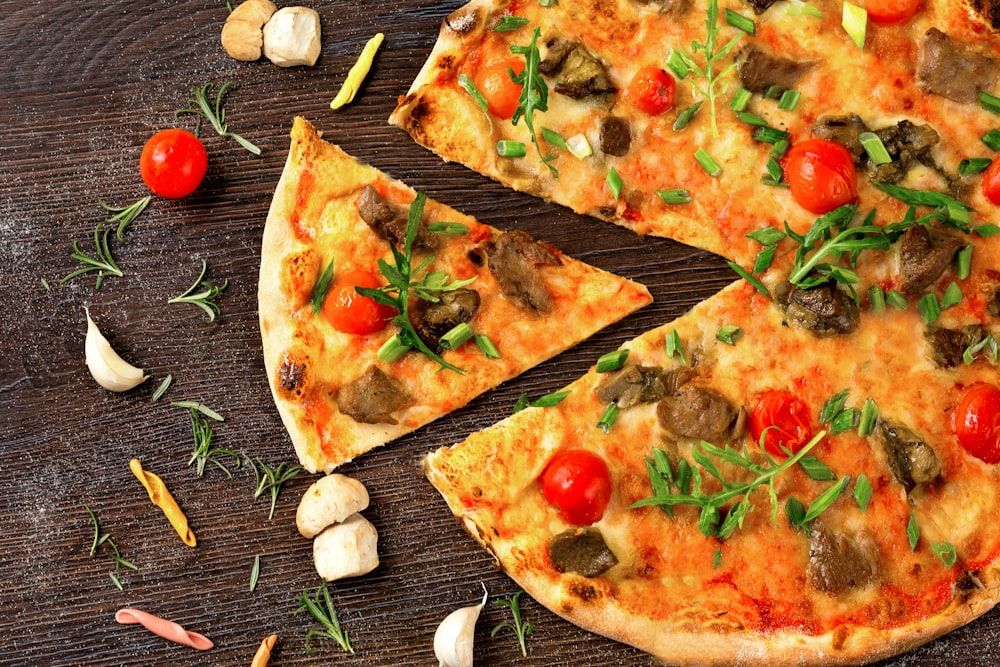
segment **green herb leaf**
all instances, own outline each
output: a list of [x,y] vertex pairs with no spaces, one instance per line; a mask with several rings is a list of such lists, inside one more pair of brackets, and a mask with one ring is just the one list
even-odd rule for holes
[[988,158],[968,158],[963,160],[959,163],[958,170],[958,174],[962,176],[979,174],[985,171],[993,161]]
[[190,416],[194,441],[194,449],[188,462],[188,466],[195,465],[198,476],[203,476],[207,462],[210,462],[219,467],[228,477],[232,477],[230,470],[216,458],[220,456],[228,456],[236,460],[236,469],[241,466],[241,456],[232,450],[212,447],[213,430],[207,418],[195,408],[190,408]]
[[723,343],[730,345],[735,345],[738,340],[743,336],[744,332],[742,328],[736,325],[728,324],[719,328],[716,333],[716,338]]
[[690,105],[680,112],[672,127],[675,132],[683,130],[693,119],[701,107],[703,102],[699,101],[691,105]]
[[325,580],[322,583],[311,597],[308,591],[304,591],[294,599],[301,605],[292,615],[297,616],[301,611],[306,611],[321,625],[323,629],[312,629],[307,632],[305,646],[308,654],[313,654],[310,644],[311,638],[315,636],[325,637],[334,640],[348,653],[354,653],[347,632],[342,629]]
[[117,223],[116,238],[123,241],[127,226],[134,221],[136,217],[143,212],[151,200],[151,196],[146,196],[129,205],[121,207],[113,207],[108,205],[102,201],[98,200],[101,207],[114,214],[105,220],[106,223]]
[[811,455],[800,458],[799,465],[810,478],[816,481],[832,481],[836,479],[835,473],[824,463],[814,456]]
[[776,253],[777,245],[770,245],[765,247],[757,254],[752,272],[754,274],[759,274],[764,272],[770,267]]
[[255,555],[251,569],[249,580],[249,590],[252,594],[255,590],[259,579],[260,571],[260,555]]
[[110,228],[105,228],[101,234],[101,223],[95,227],[94,236],[94,243],[97,257],[92,257],[79,248],[78,242],[74,242],[71,256],[81,264],[81,268],[71,272],[59,281],[62,284],[78,276],[97,271],[97,279],[94,289],[98,290],[102,287],[105,277],[109,275],[120,277],[124,275],[118,266],[110,250],[108,240]]
[[660,190],[655,193],[665,204],[672,205],[684,204],[692,202],[693,200],[689,192],[684,189],[671,189],[667,190]]
[[519,141],[511,140],[499,140],[496,144],[496,151],[499,156],[510,158],[521,158],[526,156],[526,148],[525,144]]
[[806,512],[803,520],[806,524],[812,521],[833,504],[840,496],[844,490],[849,485],[851,478],[849,474],[840,479],[837,483],[829,487],[812,502]]
[[525,69],[511,79],[522,87],[518,105],[511,119],[511,124],[516,125],[523,118],[541,161],[547,167],[554,178],[558,178],[558,171],[551,163],[555,156],[543,156],[534,125],[534,113],[547,111],[548,87],[541,75],[539,69],[541,58],[537,43],[541,33],[540,27],[536,26],[529,44],[525,46],[515,45],[510,47],[511,52],[525,57]]
[[617,171],[614,167],[610,167],[606,176],[606,181],[615,200],[619,199],[622,193],[623,183],[621,178]]
[[284,462],[275,467],[268,466],[258,457],[251,459],[247,459],[254,471],[256,483],[254,498],[257,498],[265,492],[269,492],[271,497],[270,509],[267,520],[272,520],[277,498],[283,485],[303,471],[303,467],[296,465],[290,465]]
[[[214,300],[228,287],[228,279],[224,280],[221,285],[215,286],[204,280],[207,269],[207,262],[203,260],[201,272],[192,285],[182,294],[167,300],[168,304],[186,303],[194,305],[202,309],[208,316],[209,322],[214,322],[217,316],[221,313],[221,308]],[[201,288],[202,291],[195,293],[195,290]]]
[[494,27],[492,32],[508,32],[517,30],[530,22],[527,18],[510,15],[503,15]]
[[494,130],[492,117],[488,109],[488,102],[481,92],[469,76],[463,73],[459,75],[457,80],[459,85],[469,94],[480,108],[487,119],[489,123],[491,134]]
[[152,395],[151,400],[154,402],[159,400],[166,392],[172,383],[172,375],[168,374],[161,382]]
[[947,286],[941,299],[940,306],[941,310],[947,309],[961,303],[963,298],[963,294],[961,289],[956,282],[952,281]]
[[500,623],[493,628],[490,636],[495,637],[501,630],[508,629],[514,632],[518,640],[523,657],[527,657],[526,638],[531,635],[534,630],[534,624],[523,620],[519,604],[519,599],[524,590],[516,592],[513,596],[494,601],[493,604],[507,607],[511,610],[513,621]]
[[753,20],[738,13],[726,7],[725,12],[725,19],[727,24],[751,36],[756,35],[756,26]]
[[829,423],[839,414],[843,411],[849,393],[849,389],[843,389],[825,402],[821,410],[819,418],[820,423]]
[[954,566],[957,561],[957,552],[955,546],[949,542],[945,541],[937,543],[932,543],[931,546],[933,553],[948,567]]
[[865,474],[861,473],[856,480],[853,495],[858,507],[862,512],[866,511],[870,501],[873,492],[873,488],[869,480]]
[[759,243],[764,246],[770,246],[775,245],[786,238],[786,234],[780,230],[773,227],[765,227],[746,234],[747,237]]
[[533,402],[529,402],[527,394],[522,394],[515,405],[513,412],[517,412],[528,407],[536,407],[540,408],[555,407],[560,403],[571,393],[570,390],[560,390],[562,391],[553,392],[542,396]]
[[930,324],[937,320],[941,313],[941,307],[938,301],[937,296],[933,293],[927,293],[923,295],[918,303],[918,310],[924,323]]
[[769,292],[766,287],[762,282],[739,265],[734,262],[727,260],[727,263],[731,269],[751,285],[760,293],[765,296],[770,296]]
[[686,364],[686,361],[681,340],[677,331],[674,329],[665,337],[666,354],[671,360],[675,355],[678,356],[682,363]]
[[596,425],[603,433],[607,434],[613,426],[617,418],[618,412],[618,407],[615,402],[611,402],[607,406],[604,412]]
[[915,512],[911,513],[909,519],[907,527],[907,536],[911,551],[915,551],[920,538],[920,529]]
[[858,426],[858,434],[864,438],[872,434],[878,414],[878,408],[875,402],[869,397],[863,405]]
[[699,164],[705,171],[709,175],[713,177],[718,177],[722,172],[722,168],[708,152],[702,147],[695,152],[694,157]]
[[242,137],[228,130],[228,125],[226,121],[226,113],[223,107],[223,99],[229,89],[234,86],[233,82],[227,82],[218,89],[213,107],[208,99],[208,90],[213,84],[210,82],[205,84],[200,88],[195,87],[190,90],[194,97],[187,102],[192,106],[175,111],[175,117],[185,114],[194,114],[208,121],[220,136],[231,138],[247,150],[255,155],[261,155],[261,149]]
[[596,373],[605,373],[619,370],[623,367],[630,353],[630,349],[621,349],[603,354],[597,361],[596,368]]

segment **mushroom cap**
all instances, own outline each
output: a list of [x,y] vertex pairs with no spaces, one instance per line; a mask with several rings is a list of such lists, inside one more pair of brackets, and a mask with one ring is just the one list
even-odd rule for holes
[[298,506],[296,517],[296,524],[301,536],[308,538],[313,538],[329,526],[342,522],[350,516],[367,508],[369,504],[369,495],[363,484],[358,480],[337,473],[324,476],[312,484],[305,492]]

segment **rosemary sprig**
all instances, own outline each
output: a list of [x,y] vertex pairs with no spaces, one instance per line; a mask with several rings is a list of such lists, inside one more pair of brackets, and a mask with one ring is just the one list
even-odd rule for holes
[[[204,259],[200,274],[193,284],[181,295],[167,300],[168,304],[189,303],[198,307],[205,311],[209,319],[212,323],[221,312],[220,306],[214,300],[228,287],[228,279],[225,279],[221,285],[213,286],[210,282],[203,280],[207,270],[207,262]],[[202,291],[194,293],[200,287]]]
[[525,641],[527,637],[531,635],[535,628],[534,624],[523,620],[519,606],[519,598],[525,592],[522,590],[509,597],[494,601],[493,604],[508,607],[512,611],[513,620],[501,623],[494,627],[491,632],[491,637],[495,637],[501,630],[508,629],[514,632],[518,640],[523,656],[527,657],[527,650]]
[[112,551],[111,557],[114,564],[114,570],[109,572],[109,578],[118,590],[123,590],[123,587],[116,573],[123,567],[134,570],[139,569],[135,565],[123,557],[119,548],[108,533],[101,534],[99,523],[96,515],[89,506],[84,505],[85,509],[90,517],[94,528],[94,538],[89,552],[91,556],[95,556],[102,545],[107,544],[111,547]]
[[284,462],[273,468],[267,465],[259,458],[247,459],[254,470],[256,483],[254,498],[259,498],[265,491],[270,492],[271,498],[270,510],[268,520],[273,517],[277,498],[284,483],[292,479],[304,469],[300,466],[296,465],[285,468],[288,464]]
[[[763,449],[766,459],[764,465],[755,463],[750,457],[746,447],[740,452],[727,445],[723,448],[704,441],[692,447],[692,457],[696,465],[689,464],[686,459],[682,459],[674,472],[666,454],[661,450],[654,448],[652,457],[646,459],[653,495],[632,504],[631,509],[654,505],[662,507],[672,519],[674,506],[690,505],[700,508],[698,527],[705,536],[726,539],[742,524],[744,519],[753,508],[751,497],[754,491],[762,487],[766,489],[770,500],[772,521],[777,521],[778,503],[774,482],[779,475],[796,464],[826,435],[825,431],[817,434],[798,451],[779,464]],[[711,457],[716,457],[722,462],[742,468],[753,474],[754,478],[747,482],[733,482],[724,478],[719,468]],[[822,503],[814,502],[809,511],[816,516],[833,502],[846,485],[838,481],[839,491],[825,496]],[[703,481],[702,469],[721,484],[721,489],[710,494],[702,491]],[[735,498],[741,498],[723,517],[722,510]]]
[[377,263],[388,284],[380,288],[355,287],[358,293],[395,309],[398,313],[392,320],[399,328],[398,338],[401,345],[419,351],[436,362],[443,368],[464,374],[464,370],[446,361],[427,346],[414,329],[408,314],[408,303],[411,292],[419,298],[434,302],[438,300],[437,294],[444,291],[453,291],[471,283],[474,279],[450,281],[444,272],[423,273],[435,256],[430,254],[417,267],[413,266],[412,245],[418,232],[426,197],[425,192],[418,192],[409,209],[406,234],[402,251],[389,241],[394,263],[390,264],[381,258]]
[[208,462],[215,464],[230,477],[232,477],[230,470],[215,457],[222,455],[229,456],[235,459],[237,469],[241,464],[241,456],[232,450],[210,447],[213,435],[213,430],[208,419],[196,408],[189,409],[194,441],[194,449],[187,466],[196,465],[197,475],[202,476]]
[[61,284],[81,275],[94,271],[98,272],[95,289],[99,290],[102,286],[106,276],[110,275],[121,277],[123,273],[117,264],[109,248],[108,238],[110,231],[110,227],[104,229],[102,234],[102,226],[100,222],[95,228],[94,235],[94,241],[97,257],[92,257],[80,249],[78,242],[74,241],[71,256],[80,263],[82,267],[67,275],[60,280]]
[[116,237],[120,240],[124,239],[125,231],[128,225],[138,217],[148,205],[151,200],[151,196],[147,196],[129,205],[121,207],[113,207],[100,200],[98,202],[102,208],[113,214],[104,221],[107,223],[117,223]]
[[209,121],[215,131],[221,136],[231,138],[247,150],[255,155],[261,155],[261,149],[241,136],[228,130],[228,125],[226,121],[226,113],[222,103],[224,97],[227,91],[233,86],[233,82],[227,82],[218,89],[213,106],[208,99],[208,89],[213,85],[210,81],[200,88],[192,88],[191,92],[194,97],[188,101],[192,107],[175,110],[175,117],[185,114],[194,114]]
[[[717,50],[716,43],[721,31],[719,20],[718,0],[709,0],[706,12],[706,41],[692,40],[689,50],[682,47],[673,51],[668,61],[673,71],[683,80],[691,72],[706,82],[702,86],[692,78],[691,87],[709,102],[711,125],[713,137],[719,136],[716,118],[716,99],[720,81],[736,67],[735,61],[716,72],[716,63],[727,56],[735,47],[745,34],[740,31],[722,47]],[[698,53],[702,54],[705,65],[699,65],[696,59]]]
[[354,653],[347,632],[342,629],[325,580],[316,590],[313,597],[305,590],[295,599],[300,605],[293,615],[294,616],[305,610],[318,622],[322,625],[324,629],[312,629],[307,632],[305,644],[307,653],[313,654],[310,644],[310,639],[315,636],[322,636],[335,640],[347,653]]
[[519,120],[523,118],[541,161],[549,170],[554,178],[558,178],[559,172],[551,163],[557,158],[554,154],[546,156],[542,154],[534,125],[534,113],[547,111],[548,87],[541,75],[539,69],[541,58],[537,43],[540,36],[540,27],[536,26],[530,42],[527,46],[515,45],[510,46],[511,53],[525,56],[525,68],[520,74],[511,76],[513,81],[522,86],[519,103],[511,119],[512,125],[516,126]]

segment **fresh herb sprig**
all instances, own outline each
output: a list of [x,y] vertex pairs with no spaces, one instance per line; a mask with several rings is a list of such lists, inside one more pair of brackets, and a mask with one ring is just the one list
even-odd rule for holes
[[[210,322],[214,322],[217,316],[221,313],[221,308],[214,300],[228,287],[228,278],[220,285],[214,286],[209,282],[204,280],[207,269],[207,262],[203,259],[201,273],[191,286],[182,294],[168,300],[168,304],[189,303],[198,307],[205,311],[208,316]],[[200,287],[202,291],[195,293]]]
[[[717,0],[709,0],[706,12],[706,38],[704,42],[697,40],[692,41],[689,50],[682,47],[673,51],[668,59],[668,64],[680,79],[685,79],[691,72],[704,81],[702,85],[692,78],[691,85],[709,104],[712,134],[715,138],[719,136],[716,117],[716,98],[719,92],[719,84],[736,66],[735,61],[717,71],[717,63],[728,55],[737,45],[745,33],[739,32],[721,48],[717,48],[717,43],[721,30],[719,19],[719,9]],[[705,63],[700,66],[696,57],[700,53]]]
[[[775,487],[775,479],[802,459],[827,433],[819,432],[798,451],[779,464],[764,450],[765,464],[754,463],[745,446],[741,452],[728,446],[720,447],[704,441],[692,446],[692,457],[696,465],[690,464],[683,458],[674,471],[665,452],[654,448],[652,457],[647,457],[647,469],[654,495],[631,504],[632,509],[648,506],[660,506],[673,518],[673,507],[680,505],[690,505],[700,509],[698,528],[705,536],[726,539],[740,526],[753,507],[751,496],[759,488],[765,488],[770,500],[772,521],[777,521],[778,503]],[[755,477],[748,482],[736,482],[725,479],[712,457],[716,457],[720,462],[736,466],[749,472]],[[721,489],[710,494],[703,491],[703,470],[721,484]],[[824,507],[813,506],[817,515],[835,500],[834,496],[826,499]],[[741,499],[723,516],[722,509],[737,498]]]
[[113,214],[104,221],[107,223],[117,223],[116,237],[120,240],[124,239],[126,228],[132,222],[142,213],[151,201],[151,196],[147,195],[133,203],[122,207],[113,207],[100,200],[97,201],[103,209]]
[[494,627],[491,632],[491,637],[495,637],[501,630],[508,629],[514,632],[518,640],[523,657],[527,657],[526,638],[531,635],[535,627],[533,623],[524,620],[521,615],[521,611],[519,605],[519,598],[525,592],[522,590],[509,597],[494,601],[493,604],[507,607],[511,610],[513,621],[509,621],[501,623]]
[[261,149],[241,136],[229,131],[226,119],[226,112],[223,106],[223,99],[228,90],[233,86],[233,82],[227,82],[219,88],[215,97],[214,104],[210,103],[208,97],[208,90],[213,85],[210,81],[200,88],[191,88],[192,98],[188,102],[192,107],[175,110],[175,117],[185,114],[194,114],[208,121],[220,136],[231,138],[247,150],[255,155],[261,155]]
[[285,461],[274,467],[270,467],[259,458],[247,459],[254,470],[256,483],[254,498],[258,498],[265,492],[269,492],[271,497],[270,511],[268,517],[269,521],[273,516],[277,498],[283,485],[301,472],[303,468],[297,465],[290,466]]
[[354,653],[347,632],[342,629],[325,580],[311,597],[308,591],[304,591],[295,599],[300,605],[293,615],[297,615],[303,611],[307,611],[324,629],[312,629],[307,632],[305,644],[307,653],[313,654],[310,644],[310,639],[315,636],[326,637],[335,640],[347,653]]
[[[806,289],[825,283],[832,279],[839,283],[854,284],[860,280],[853,269],[856,265],[857,257],[862,251],[871,249],[886,250],[891,246],[891,240],[881,227],[872,224],[872,215],[863,224],[852,227],[850,223],[856,211],[856,205],[845,205],[819,217],[805,235],[798,235],[786,226],[786,233],[799,244],[792,270],[788,281],[801,288]],[[844,254],[848,255],[849,267],[822,261],[829,257],[839,260]]]
[[196,465],[197,475],[202,477],[207,463],[211,462],[225,472],[228,477],[232,477],[231,471],[216,458],[220,456],[229,456],[236,460],[236,469],[241,466],[241,456],[232,450],[212,447],[213,430],[207,417],[196,408],[189,408],[194,444],[194,449],[187,466]]
[[93,525],[94,535],[92,544],[89,553],[92,556],[96,555],[102,545],[107,544],[112,550],[111,558],[114,564],[114,569],[108,573],[112,582],[119,591],[124,589],[116,573],[123,567],[134,570],[139,569],[135,565],[123,557],[119,548],[111,538],[110,533],[101,533],[98,519],[92,509],[88,506],[84,505],[85,509],[90,517]]
[[513,45],[509,48],[513,54],[525,56],[525,69],[517,75],[510,72],[512,80],[522,87],[518,105],[511,119],[512,124],[516,126],[519,120],[523,119],[538,153],[540,160],[549,170],[554,178],[558,178],[559,172],[552,163],[556,159],[555,155],[543,155],[536,133],[534,122],[534,113],[547,111],[548,87],[539,70],[541,58],[537,43],[541,33],[540,29],[537,25],[533,32],[532,38],[527,46]]
[[79,248],[79,243],[74,241],[71,256],[80,263],[81,267],[62,278],[60,284],[82,275],[92,272],[97,270],[96,290],[100,290],[107,275],[120,277],[124,275],[117,264],[110,250],[108,239],[111,228],[104,228],[102,234],[102,226],[100,222],[95,228],[94,235],[94,241],[96,252],[96,257],[91,256]]
[[417,350],[439,364],[442,368],[464,374],[464,370],[445,360],[427,346],[417,333],[409,317],[408,304],[411,293],[424,300],[436,302],[440,292],[453,291],[471,283],[474,279],[450,281],[444,272],[424,272],[436,256],[430,254],[414,268],[412,246],[418,232],[426,199],[426,193],[419,192],[409,207],[407,229],[402,250],[390,241],[394,264],[379,258],[378,265],[388,284],[380,288],[355,287],[358,293],[395,309],[398,313],[392,320],[401,330],[396,334],[400,345]]

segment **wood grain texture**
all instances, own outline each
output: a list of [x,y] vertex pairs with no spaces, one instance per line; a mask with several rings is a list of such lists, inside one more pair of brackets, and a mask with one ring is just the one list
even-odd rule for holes
[[[646,238],[508,190],[420,148],[385,120],[429,52],[442,19],[462,1],[392,0],[381,2],[315,0],[309,4],[322,16],[323,52],[316,67],[284,70],[267,62],[237,63],[222,51],[218,35],[228,11],[223,0],[151,3],[128,0],[23,3],[4,0],[0,3],[0,288],[5,307],[0,322],[0,519],[0,631],[7,639],[0,665],[245,665],[268,633],[280,635],[271,665],[433,665],[433,630],[451,610],[478,601],[484,584],[493,599],[516,592],[514,586],[460,528],[418,468],[421,456],[507,416],[518,395],[551,392],[575,378],[602,352],[681,313],[727,284],[733,277],[720,259],[665,240]],[[382,565],[368,577],[331,584],[333,599],[356,652],[348,656],[331,642],[314,639],[315,657],[305,653],[305,633],[316,625],[296,611],[295,594],[319,585],[308,542],[294,528],[295,506],[312,477],[295,478],[283,491],[270,521],[266,499],[253,499],[254,473],[244,466],[229,477],[210,465],[202,478],[186,465],[193,446],[188,415],[168,401],[197,400],[222,412],[227,420],[215,426],[215,444],[276,465],[295,456],[270,397],[263,371],[255,303],[260,237],[269,202],[286,156],[291,117],[305,115],[346,151],[442,201],[502,229],[522,228],[585,261],[648,284],[656,303],[451,415],[342,469],[367,484],[373,502],[365,514],[379,530]],[[92,277],[58,282],[77,266],[70,256],[73,241],[91,251],[94,226],[105,217],[97,201],[125,204],[147,194],[136,168],[141,145],[158,128],[195,126],[191,117],[173,118],[194,85],[234,81],[226,106],[231,128],[261,146],[264,155],[255,158],[234,143],[204,132],[211,168],[197,194],[175,202],[156,198],[113,250],[125,274],[95,291]],[[523,659],[511,634],[490,638],[490,628],[508,619],[503,608],[488,604],[476,629],[477,665],[653,665],[648,656],[579,630],[525,599],[524,615],[538,625]],[[886,665],[995,666],[1000,660],[1000,614],[995,613]],[[86,306],[119,353],[153,375],[147,385],[121,396],[101,390],[82,363]],[[163,478],[186,512],[199,541],[196,549],[185,547],[127,469],[132,456]],[[137,627],[116,625],[113,613],[128,605],[161,615],[211,638],[217,646],[208,654],[169,644]],[[369,79],[353,105],[334,113],[327,106],[367,38],[379,30],[387,36]],[[212,281],[230,280],[216,324],[192,306],[165,304],[194,280],[204,259]],[[112,587],[107,549],[91,558],[92,527],[83,505],[89,505],[137,571],[119,570],[124,591]],[[154,386],[169,372],[175,380],[165,400],[150,402]],[[254,555],[262,557],[257,591],[248,590]]]

